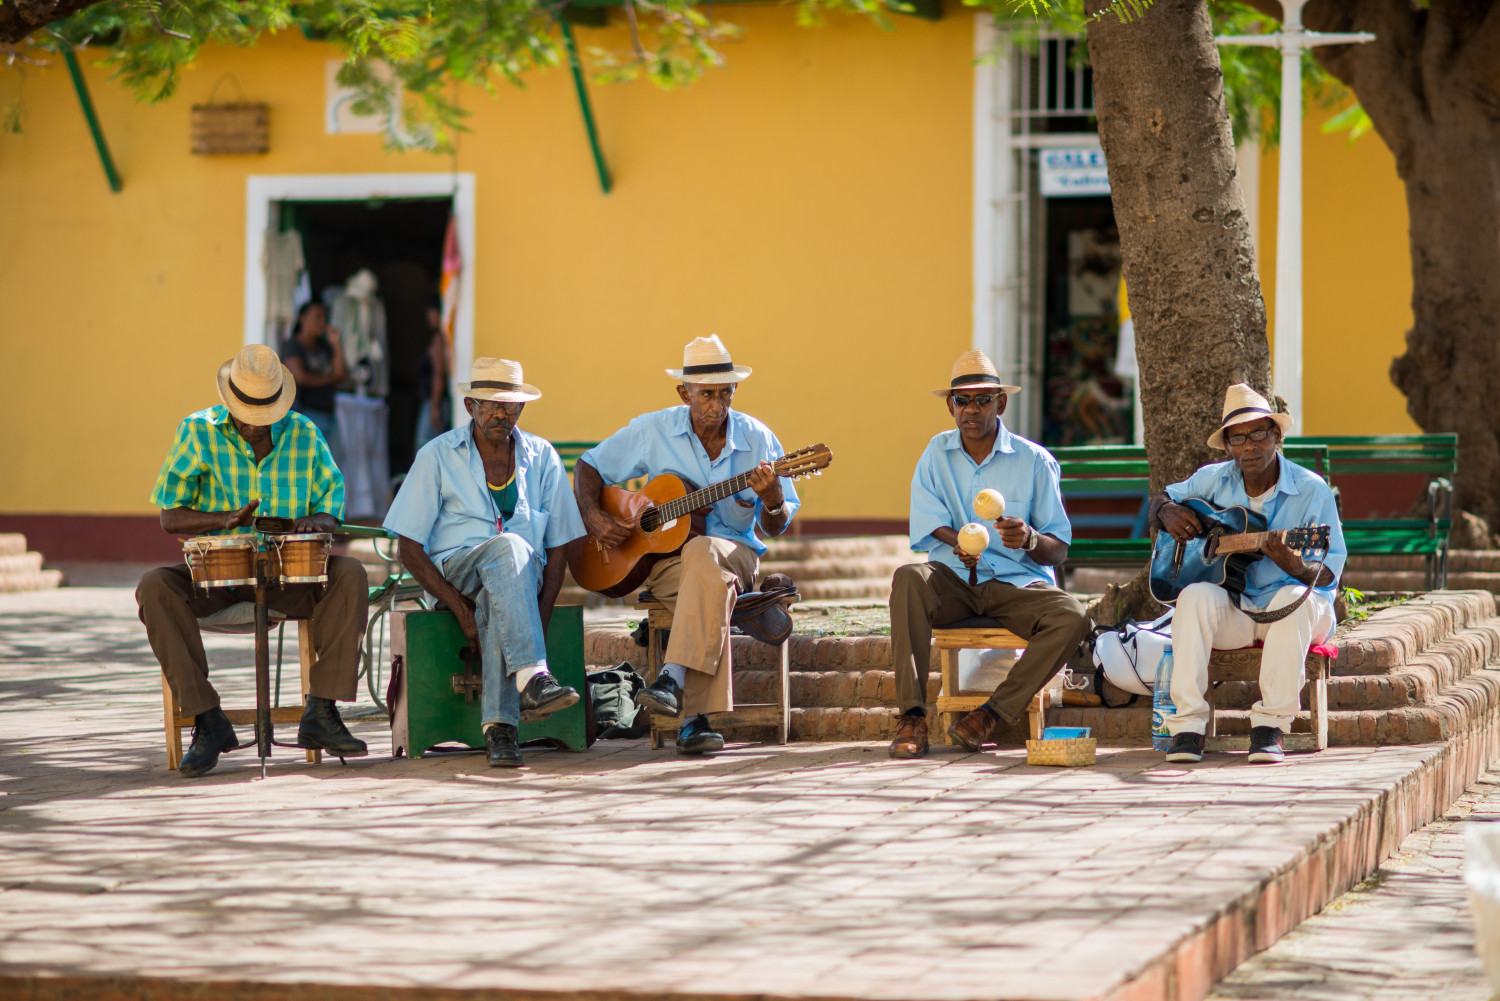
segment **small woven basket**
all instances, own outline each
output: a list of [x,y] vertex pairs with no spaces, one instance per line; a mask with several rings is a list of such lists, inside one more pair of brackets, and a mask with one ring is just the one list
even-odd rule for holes
[[1031,765],[1054,766],[1082,766],[1095,764],[1096,739],[1092,737],[1077,738],[1038,740],[1026,740],[1027,763]]

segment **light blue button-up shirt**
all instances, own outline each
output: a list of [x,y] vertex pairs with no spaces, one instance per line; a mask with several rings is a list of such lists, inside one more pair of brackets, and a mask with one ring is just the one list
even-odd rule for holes
[[[914,551],[929,553],[929,561],[945,563],[967,582],[968,571],[949,546],[932,535],[940,527],[959,528],[978,519],[973,510],[974,497],[984,488],[999,489],[1006,501],[1005,516],[1021,518],[1035,530],[1071,544],[1073,530],[1066,514],[1060,489],[1060,468],[1053,456],[1042,447],[1010,431],[1001,422],[992,451],[982,463],[976,463],[964,448],[957,428],[934,436],[919,460],[911,484],[909,543]],[[1021,587],[1036,583],[1056,584],[1053,568],[1036,563],[1026,551],[1005,548],[992,522],[985,525],[990,531],[990,546],[978,557],[977,581],[999,580]]]
[[[1316,525],[1330,525],[1330,549],[1322,561],[1334,576],[1333,584],[1317,590],[1333,599],[1348,553],[1334,495],[1321,476],[1279,455],[1280,471],[1274,492],[1264,504],[1262,512],[1270,529],[1285,529]],[[1249,509],[1250,505],[1241,470],[1233,460],[1204,466],[1186,480],[1166,487],[1167,496],[1176,503],[1195,496],[1220,508],[1239,506]],[[1244,595],[1246,601],[1263,609],[1281,587],[1302,584],[1267,558],[1261,558],[1249,567]]]
[[[482,457],[472,438],[470,422],[430,440],[418,453],[384,521],[383,528],[420,543],[439,567],[454,552],[481,544],[498,534],[499,514],[486,481]],[[504,531],[523,538],[545,566],[547,549],[560,546],[587,534],[559,454],[548,441],[517,428],[513,430],[518,491],[515,514],[504,522]]]
[[[692,490],[753,470],[762,461],[774,461],[786,453],[777,438],[765,424],[746,414],[730,409],[726,442],[717,459],[711,461],[692,428],[689,407],[682,405],[639,416],[579,459],[597,470],[605,484],[618,484],[639,476],[674,474],[687,481]],[[706,534],[743,543],[760,555],[768,548],[754,533],[763,504],[749,487],[712,505],[706,519]],[[801,504],[790,479],[782,478],[785,516],[789,522]]]

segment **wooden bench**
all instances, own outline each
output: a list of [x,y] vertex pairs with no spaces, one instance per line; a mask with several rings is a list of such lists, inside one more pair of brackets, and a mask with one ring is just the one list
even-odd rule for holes
[[[1122,515],[1106,525],[1096,515],[1068,515],[1076,533],[1061,573],[1074,566],[1103,566],[1144,565],[1151,559],[1152,541],[1146,526],[1145,509],[1148,498],[1150,473],[1144,446],[1071,446],[1051,450],[1061,465],[1061,487],[1065,503],[1071,498],[1138,499],[1137,515],[1130,517],[1129,536],[1102,538],[1077,538],[1077,529],[1110,528],[1126,529]],[[1300,442],[1283,444],[1283,452],[1288,459],[1329,479],[1331,450],[1325,444]]]
[[[933,643],[940,656],[940,687],[930,731],[940,743],[951,744],[948,731],[956,714],[972,711],[989,701],[990,693],[965,692],[961,689],[958,671],[958,651],[963,650],[1024,650],[1028,642],[988,617],[971,617],[940,627],[933,627]],[[1044,728],[1048,694],[1045,688],[1036,694],[1027,709],[1030,738],[1040,739]]]
[[[1213,650],[1209,662],[1209,687],[1206,696],[1211,708],[1204,747],[1210,751],[1243,751],[1249,749],[1249,734],[1218,736],[1214,701],[1215,689],[1219,683],[1250,683],[1258,686],[1262,649],[1257,646],[1233,650]],[[1315,644],[1306,658],[1306,682],[1304,698],[1310,717],[1310,732],[1292,732],[1283,736],[1283,748],[1288,751],[1321,751],[1328,747],[1328,706],[1327,683],[1330,674],[1331,648]]]
[[[778,646],[777,698],[775,702],[736,704],[734,711],[711,714],[712,725],[717,729],[744,727],[775,727],[779,744],[788,744],[790,715],[790,647],[791,635]],[[647,612],[648,642],[648,665],[646,683],[653,684],[665,663],[665,645],[662,632],[672,627],[673,616],[666,606],[646,592],[642,592],[633,608]],[[650,741],[652,749],[661,749],[668,734],[675,734],[682,722],[677,718],[651,714]],[[794,596],[782,602],[790,609]]]
[[1425,558],[1427,587],[1440,589],[1446,585],[1448,558],[1448,535],[1451,527],[1452,479],[1457,470],[1457,434],[1422,434],[1412,435],[1297,437],[1288,439],[1288,448],[1293,444],[1327,447],[1332,481],[1337,489],[1341,478],[1364,475],[1428,477],[1424,492],[1429,511],[1425,517],[1344,520],[1342,526],[1350,555],[1420,555]]

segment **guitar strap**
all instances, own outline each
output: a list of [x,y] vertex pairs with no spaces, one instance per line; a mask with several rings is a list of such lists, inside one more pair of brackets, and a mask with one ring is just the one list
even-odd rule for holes
[[[1304,585],[1305,589],[1294,602],[1281,608],[1264,612],[1253,611],[1240,607],[1241,611],[1257,623],[1266,624],[1277,622],[1293,614],[1307,599],[1315,589],[1315,584],[1323,568],[1323,562],[1313,562],[1306,565],[1312,570],[1311,583]],[[1243,596],[1241,593],[1235,593],[1237,608]]]

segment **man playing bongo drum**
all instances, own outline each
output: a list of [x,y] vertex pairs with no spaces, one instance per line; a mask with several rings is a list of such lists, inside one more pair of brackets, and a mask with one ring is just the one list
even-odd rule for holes
[[[221,404],[190,415],[181,422],[149,500],[161,510],[160,525],[169,534],[220,536],[247,532],[256,514],[295,520],[296,532],[336,532],[344,509],[344,481],[314,423],[290,409],[296,390],[294,379],[270,347],[249,344],[218,369],[217,382]],[[188,567],[176,564],[147,572],[135,592],[149,641],[181,710],[195,719],[192,743],[179,765],[180,775],[193,778],[213,769],[220,754],[241,746],[210,681],[198,620],[240,602],[254,600],[250,587],[195,589]],[[349,557],[330,557],[326,585],[292,584],[268,588],[267,605],[289,617],[310,618],[316,659],[309,672],[311,689],[298,734],[298,744],[348,758],[367,754],[366,744],[349,734],[334,704],[355,699],[359,649],[368,613],[368,580],[362,564]]]

